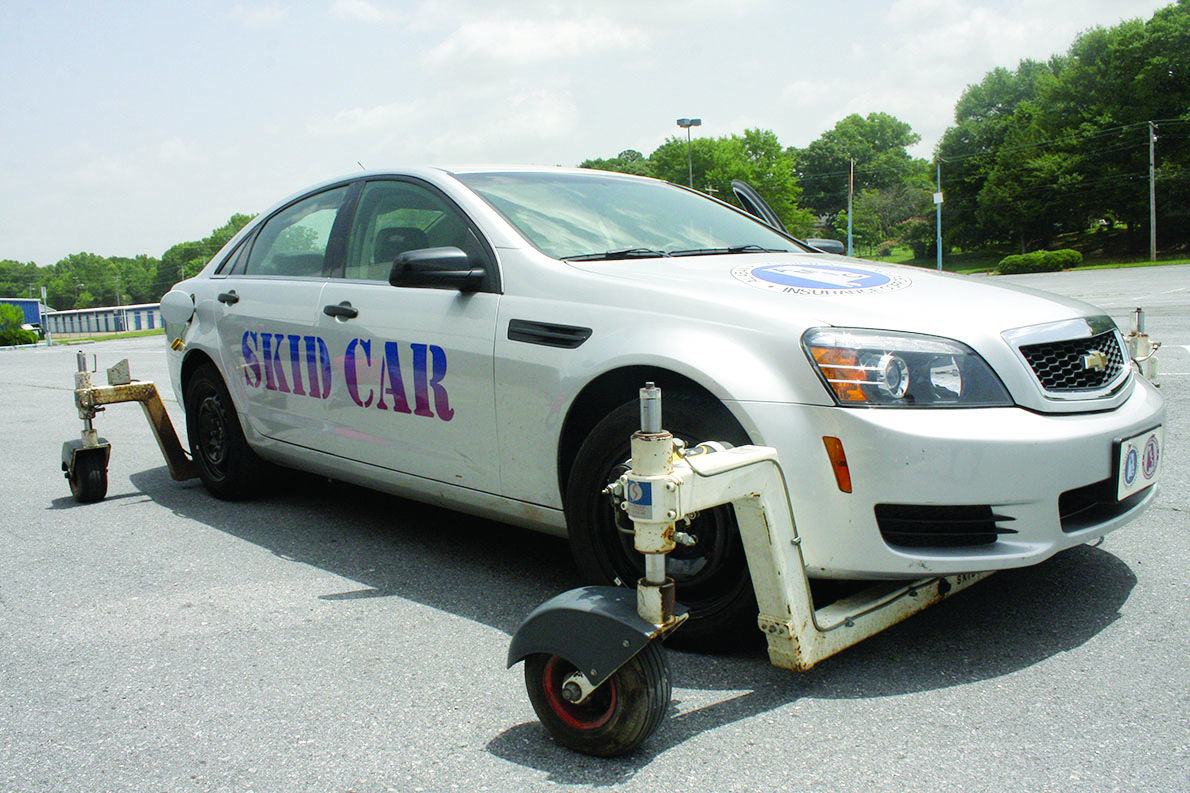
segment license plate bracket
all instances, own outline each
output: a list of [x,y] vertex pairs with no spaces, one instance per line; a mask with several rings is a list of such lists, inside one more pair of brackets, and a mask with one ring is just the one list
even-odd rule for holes
[[1158,426],[1132,436],[1116,441],[1113,454],[1116,483],[1116,500],[1121,501],[1155,484],[1159,475],[1161,459],[1164,449],[1164,426]]

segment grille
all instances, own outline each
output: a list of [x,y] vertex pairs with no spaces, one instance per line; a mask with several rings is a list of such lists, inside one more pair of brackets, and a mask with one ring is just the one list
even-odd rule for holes
[[[1119,376],[1125,365],[1125,360],[1115,331],[1107,331],[1090,338],[1022,345],[1019,349],[1044,389],[1049,392],[1070,392],[1102,389],[1110,384]],[[1101,370],[1089,364],[1091,358],[1096,358],[1104,364]]]
[[1014,534],[1015,530],[1002,527],[998,523],[1015,519],[995,513],[990,505],[942,505],[876,504],[875,509],[876,520],[882,536],[888,544],[905,547],[968,547],[994,544],[1000,534]]

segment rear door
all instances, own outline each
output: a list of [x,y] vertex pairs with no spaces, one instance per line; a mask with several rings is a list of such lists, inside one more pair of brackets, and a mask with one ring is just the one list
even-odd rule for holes
[[332,383],[330,352],[311,330],[318,320],[322,288],[342,252],[343,231],[338,225],[351,185],[341,185],[303,197],[273,215],[237,251],[217,295],[218,325],[226,380],[251,427],[269,438],[309,446],[318,445],[318,423]]

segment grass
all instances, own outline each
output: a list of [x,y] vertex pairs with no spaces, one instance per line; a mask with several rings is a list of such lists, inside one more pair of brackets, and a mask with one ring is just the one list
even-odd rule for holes
[[[1005,254],[999,252],[976,251],[970,252],[948,254],[944,256],[943,271],[962,274],[996,272],[996,267]],[[1084,264],[1074,269],[1083,270],[1113,269],[1124,268],[1190,264],[1190,258],[1186,258],[1184,254],[1167,254],[1159,257],[1156,262],[1129,256],[1112,256],[1108,255],[1089,257]],[[909,247],[896,247],[890,256],[872,258],[876,261],[903,264],[935,270],[937,264],[936,258],[915,259]]]
[[60,334],[54,336],[53,343],[66,345],[84,342],[94,342],[162,335],[165,333],[162,327],[157,329],[111,333],[99,333],[86,335],[66,337]]

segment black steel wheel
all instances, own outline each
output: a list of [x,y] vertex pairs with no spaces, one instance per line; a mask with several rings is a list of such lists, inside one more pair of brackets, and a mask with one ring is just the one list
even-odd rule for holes
[[[677,647],[703,651],[728,650],[761,637],[756,625],[757,606],[733,508],[723,506],[702,512],[688,525],[677,526],[693,540],[692,544],[681,544],[667,557],[667,572],[676,582],[676,600],[691,611],[689,619],[666,640]],[[635,550],[632,523],[601,490],[626,470],[630,435],[639,428],[639,404],[631,401],[612,411],[594,427],[580,448],[568,481],[565,509],[572,552],[582,576],[593,583],[634,587],[644,572],[643,556]],[[708,439],[742,445],[750,442],[743,430],[721,404],[709,399],[680,393],[665,394],[663,401],[663,427],[691,445]]]
[[232,500],[248,497],[260,488],[265,465],[246,443],[238,415],[226,386],[215,367],[208,363],[199,367],[187,383],[185,393],[187,431],[191,453],[205,487],[218,498]]
[[92,453],[88,454],[80,454],[76,457],[74,467],[68,478],[72,494],[75,500],[80,503],[91,503],[100,501],[105,497],[108,485],[106,460],[103,454]]
[[580,703],[570,702],[565,695],[567,678],[577,671],[575,667],[557,655],[537,654],[529,656],[525,662],[525,683],[530,700],[542,724],[558,743],[580,753],[605,757],[618,756],[634,750],[656,730],[668,707],[672,694],[669,671],[660,642],[653,641],[647,645]]

